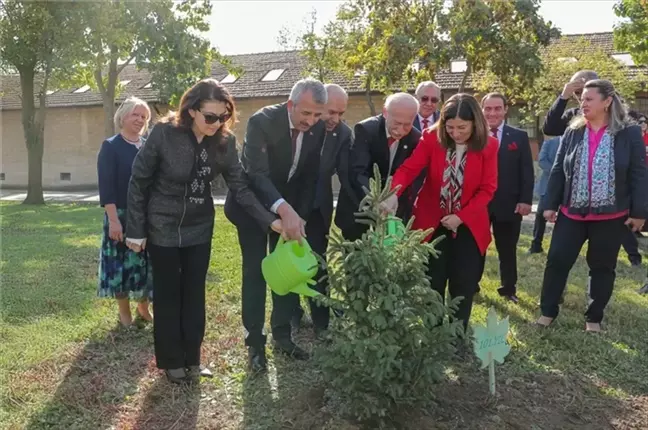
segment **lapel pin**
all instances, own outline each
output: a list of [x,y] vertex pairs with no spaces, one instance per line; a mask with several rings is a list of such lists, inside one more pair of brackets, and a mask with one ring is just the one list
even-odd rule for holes
[[406,145],[405,144],[404,149],[407,149],[409,147]]
[[337,137],[337,133],[334,132],[333,135],[335,137]]

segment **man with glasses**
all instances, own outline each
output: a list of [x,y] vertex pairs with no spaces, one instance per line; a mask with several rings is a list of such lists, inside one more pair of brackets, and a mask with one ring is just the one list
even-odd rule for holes
[[571,79],[564,87],[562,92],[551,107],[548,112],[543,125],[543,133],[548,136],[562,136],[572,118],[580,113],[580,107],[566,109],[567,105],[570,100],[574,100],[579,104],[584,85],[588,81],[598,79],[597,73],[590,70],[581,70],[574,74]]
[[[419,111],[419,104],[416,98],[410,94],[401,92],[393,94],[386,99],[382,114],[359,122],[354,128],[354,142],[350,152],[350,173],[349,182],[352,190],[348,194],[354,194],[356,199],[345,199],[341,191],[337,207],[335,220],[345,238],[351,240],[359,239],[369,226],[357,223],[354,213],[358,212],[358,203],[365,196],[364,187],[369,188],[369,182],[373,175],[374,164],[378,164],[383,186],[389,176],[394,174],[397,169],[412,153],[420,140],[421,132],[412,126]],[[410,218],[417,189],[412,185],[400,196],[396,215],[407,222]]]
[[422,131],[431,126],[438,121],[440,114],[438,106],[441,100],[441,89],[434,81],[424,81],[417,86],[415,93],[416,98],[419,102],[419,111],[414,121],[413,127],[422,132]]

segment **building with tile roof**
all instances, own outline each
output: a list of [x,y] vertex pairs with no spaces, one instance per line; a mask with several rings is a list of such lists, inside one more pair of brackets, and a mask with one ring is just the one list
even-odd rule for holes
[[[43,184],[46,189],[81,188],[91,188],[96,186],[96,155],[103,139],[103,112],[101,94],[87,87],[50,90],[47,101],[49,109],[46,122],[43,167]],[[234,64],[244,70],[240,77],[235,78],[218,62],[212,66],[211,75],[226,85],[236,99],[241,118],[234,131],[242,142],[247,118],[264,105],[282,102],[286,100],[295,81],[301,78],[307,62],[298,51],[285,51],[236,55],[229,57]],[[27,183],[27,152],[25,146],[20,115],[21,111],[20,82],[18,75],[5,75],[0,80],[0,112],[2,128],[2,164],[0,168],[0,187],[24,187]],[[122,90],[117,99],[118,104],[128,96],[136,96],[150,103],[153,112],[164,113],[168,108],[160,102],[157,93],[150,85],[150,74],[145,70],[138,70],[133,64],[124,68],[119,77]],[[361,76],[349,78],[342,75],[336,75],[330,80],[347,89],[350,95],[346,120],[351,125],[369,116],[370,112],[365,97]],[[574,43],[584,37],[593,45],[624,61],[626,54],[618,52],[614,49],[612,33],[594,33],[596,34],[570,35],[560,38],[560,43]],[[453,62],[451,69],[438,73],[435,80],[441,87],[445,98],[457,91],[463,76],[461,72],[453,72],[454,67],[461,71],[462,62]],[[643,112],[648,112],[648,93],[638,94],[636,107]],[[632,74],[641,72],[648,75],[648,66],[628,66],[628,73]],[[379,110],[385,97],[376,92],[373,96],[375,107]],[[530,137],[538,139],[537,126],[529,129]],[[468,77],[467,88],[472,85]]]

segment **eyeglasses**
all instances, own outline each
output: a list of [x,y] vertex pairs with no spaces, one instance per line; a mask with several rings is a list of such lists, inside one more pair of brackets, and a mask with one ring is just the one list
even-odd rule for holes
[[437,103],[439,102],[439,98],[435,97],[422,96],[421,98],[421,102],[423,103],[427,103],[428,101],[431,103]]
[[647,120],[643,119],[641,120],[639,120],[638,123],[641,124],[646,124],[647,122]]
[[218,115],[211,113],[205,113],[201,111],[200,112],[204,118],[205,122],[205,123],[210,125],[215,123],[217,122],[224,123],[228,121],[232,116],[231,113],[227,112],[223,114],[219,115]]

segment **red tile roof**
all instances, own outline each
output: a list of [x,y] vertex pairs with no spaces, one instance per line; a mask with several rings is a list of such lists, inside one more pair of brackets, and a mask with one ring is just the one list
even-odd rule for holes
[[[229,57],[233,63],[241,68],[244,72],[235,82],[225,84],[237,99],[288,95],[294,83],[303,76],[306,60],[298,51],[274,52],[234,55]],[[150,74],[145,70],[137,70],[135,66],[129,64],[120,75],[120,81],[131,80],[122,90],[117,100],[118,103],[126,97],[131,95],[139,97],[149,102],[159,101],[155,90],[143,88],[150,80]],[[48,97],[48,107],[88,106],[102,105],[101,94],[92,90],[83,93],[75,94],[74,89],[59,89]],[[21,109],[19,76],[15,75],[5,75],[0,80],[0,110]],[[616,53],[613,42],[613,33],[602,33],[567,35],[560,39],[560,43],[573,43],[582,38],[589,40],[592,45],[611,54]],[[446,71],[437,74],[435,81],[444,89],[451,90],[458,88],[462,78],[462,73],[453,73]],[[363,93],[361,78],[355,77],[350,79],[338,73],[331,80],[347,89],[348,93]],[[229,73],[220,63],[215,63],[212,67],[211,73],[214,78],[221,80]],[[272,69],[285,69],[276,81],[260,81]],[[648,74],[648,67],[638,67],[629,69],[634,74],[641,70]],[[470,77],[466,84],[470,88]]]

